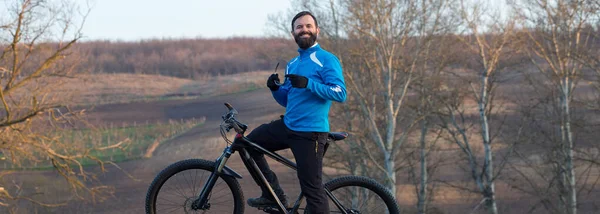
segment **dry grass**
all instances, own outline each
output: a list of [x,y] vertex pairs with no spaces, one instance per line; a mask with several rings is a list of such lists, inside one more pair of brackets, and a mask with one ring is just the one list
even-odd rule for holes
[[239,74],[209,77],[199,80],[193,80],[157,75],[135,74],[89,74],[81,75],[75,78],[49,78],[48,81],[60,81],[64,82],[55,91],[53,97],[64,100],[68,100],[79,105],[98,104],[121,103],[144,100],[148,101],[164,99],[193,98],[200,96],[211,96],[235,93],[257,89],[264,86],[264,83],[270,72],[264,71],[258,71]]
[[[152,156],[153,151],[148,151],[148,147],[155,143],[158,144],[173,138],[194,128],[203,124],[206,118],[195,119],[195,118],[177,121],[170,120],[164,123],[153,123],[126,125],[121,126],[115,125],[84,129],[71,129],[55,131],[53,137],[59,141],[69,146],[59,149],[66,154],[76,155],[85,152],[102,161],[119,162],[140,158],[146,155]],[[31,158],[26,158],[16,163],[5,161],[0,162],[0,169],[13,169],[24,170],[49,169],[53,167],[49,157],[43,152],[35,152]],[[96,165],[98,161],[85,158],[78,161],[83,165]],[[8,154],[0,154],[0,158],[13,159],[22,159],[19,156],[15,157]],[[112,147],[116,144],[120,144],[122,146]],[[105,148],[103,149],[94,149],[96,148]]]

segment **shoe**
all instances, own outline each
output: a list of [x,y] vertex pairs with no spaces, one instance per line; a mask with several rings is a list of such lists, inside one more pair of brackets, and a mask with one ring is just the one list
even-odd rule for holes
[[[252,207],[259,208],[264,207],[277,206],[277,203],[273,200],[269,198],[264,197],[260,196],[262,197],[254,198],[250,198],[247,200],[247,204]],[[282,203],[285,207],[288,207],[287,198],[286,194],[281,196],[278,196]]]

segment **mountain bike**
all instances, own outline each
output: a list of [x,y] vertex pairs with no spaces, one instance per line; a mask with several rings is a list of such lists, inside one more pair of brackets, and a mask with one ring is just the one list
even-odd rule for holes
[[[183,160],[172,164],[161,171],[155,178],[148,189],[145,206],[146,212],[150,214],[165,213],[230,213],[239,214],[244,213],[245,206],[243,192],[237,179],[242,179],[242,176],[225,165],[233,153],[238,152],[245,166],[261,187],[266,187],[278,205],[258,208],[267,213],[278,213],[285,214],[308,213],[303,206],[304,195],[300,192],[292,207],[286,207],[282,204],[248,152],[251,149],[258,151],[290,168],[296,170],[296,164],[276,153],[268,151],[245,137],[244,134],[248,126],[240,122],[235,118],[238,113],[230,104],[224,103],[228,110],[222,117],[223,121],[220,126],[221,135],[228,145],[220,156],[214,161],[199,159],[193,159]],[[396,214],[400,213],[399,207],[393,195],[382,185],[370,178],[360,176],[348,175],[335,178],[323,184],[329,200],[331,213],[359,214],[358,213]],[[330,132],[328,138],[324,152],[326,152],[329,144],[346,138],[348,134],[344,132]],[[232,143],[225,134],[231,130],[235,130],[236,134]]]

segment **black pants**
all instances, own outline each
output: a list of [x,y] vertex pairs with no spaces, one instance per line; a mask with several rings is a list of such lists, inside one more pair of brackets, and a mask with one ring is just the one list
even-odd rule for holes
[[[307,202],[307,209],[316,214],[325,213],[329,213],[328,200],[323,188],[322,177],[322,163],[324,147],[328,133],[316,132],[298,132],[291,130],[284,124],[283,119],[279,119],[267,124],[263,124],[252,131],[247,137],[253,142],[270,151],[275,151],[290,148],[295,158],[297,166],[297,174],[302,192],[306,198]],[[276,175],[270,169],[264,155],[254,151],[249,151],[255,161],[267,180],[271,183],[278,183]],[[263,197],[270,197],[267,189],[262,189],[263,193]]]

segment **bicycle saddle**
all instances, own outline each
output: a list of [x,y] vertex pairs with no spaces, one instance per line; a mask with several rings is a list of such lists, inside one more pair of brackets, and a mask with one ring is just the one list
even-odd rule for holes
[[333,139],[335,141],[342,140],[346,138],[349,134],[346,132],[330,132],[329,135],[329,137]]

